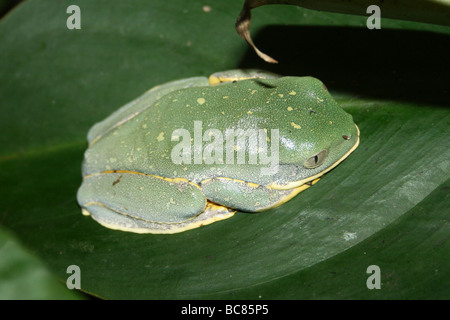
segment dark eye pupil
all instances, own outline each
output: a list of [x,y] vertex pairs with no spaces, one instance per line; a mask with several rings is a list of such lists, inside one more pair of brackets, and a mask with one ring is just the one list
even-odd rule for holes
[[320,152],[310,157],[304,162],[304,166],[307,168],[311,169],[315,168],[319,166],[323,163],[327,156],[327,150],[325,149]]

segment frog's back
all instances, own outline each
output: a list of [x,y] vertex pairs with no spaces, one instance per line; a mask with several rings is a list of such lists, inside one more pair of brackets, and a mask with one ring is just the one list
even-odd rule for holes
[[[261,176],[261,163],[250,164],[248,151],[259,147],[254,145],[247,146],[243,162],[237,160],[238,152],[233,138],[234,149],[232,153],[227,152],[227,130],[235,135],[241,130],[265,131],[270,139],[271,129],[278,129],[280,137],[287,137],[294,133],[302,141],[302,135],[308,135],[328,119],[321,119],[325,115],[332,118],[349,116],[338,107],[329,108],[330,102],[334,102],[320,81],[311,77],[299,78],[284,77],[277,79],[253,79],[211,86],[201,86],[176,90],[161,97],[137,116],[125,122],[105,135],[90,148],[93,155],[101,154],[103,159],[91,159],[87,153],[85,165],[87,174],[106,170],[129,170],[173,178],[181,177],[196,182],[210,177],[219,176],[244,180],[262,184],[271,184],[271,176]],[[296,150],[291,151],[281,148],[280,153],[280,161],[291,162],[303,156]],[[328,105],[327,112],[318,112],[311,118],[311,108],[317,108],[321,105]],[[208,144],[212,147],[222,145],[221,153],[205,149]],[[323,134],[323,140],[329,139]],[[334,134],[330,128],[329,134]]]
[[[273,85],[268,84],[264,85],[257,80],[245,80],[238,83],[229,83],[212,86],[202,86],[176,90],[160,98],[136,116],[128,120],[106,133],[89,148],[85,158],[85,175],[106,170],[125,170],[136,171],[168,177],[183,177],[193,180],[202,179],[211,175],[226,174],[226,159],[222,158],[225,164],[209,165],[205,166],[203,160],[198,161],[195,149],[203,139],[202,149],[208,143],[203,135],[209,129],[214,129],[221,133],[225,140],[226,129],[260,129],[269,127],[274,118],[266,102],[270,100],[273,89]],[[180,142],[191,145],[190,161],[181,163],[173,159],[172,149]],[[187,136],[181,137],[177,133],[180,129],[189,134],[189,141],[183,140]],[[103,159],[97,159],[100,154]]]

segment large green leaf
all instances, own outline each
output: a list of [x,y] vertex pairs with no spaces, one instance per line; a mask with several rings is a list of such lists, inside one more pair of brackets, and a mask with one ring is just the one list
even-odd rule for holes
[[[204,10],[202,1],[34,1],[24,2],[0,22],[0,124],[2,128],[0,159],[0,223],[8,228],[65,283],[67,266],[76,264],[81,268],[81,290],[105,298],[151,298],[155,299],[226,298],[448,298],[448,246],[449,120],[449,70],[447,58],[450,28],[383,19],[382,30],[366,30],[364,17],[318,12],[287,6],[273,6],[255,9],[252,27],[254,41],[266,52],[278,58],[280,65],[270,66],[263,63],[234,32],[234,22],[242,6],[240,1],[217,0],[209,4],[212,10]],[[141,235],[105,229],[81,213],[74,197],[81,181],[81,163],[86,145],[85,136],[90,126],[149,88],[163,82],[238,67],[259,67],[286,74],[311,75],[321,79],[361,129],[361,145],[351,156],[314,186],[279,208],[259,214],[238,213],[231,219],[176,235]],[[82,30],[68,30],[66,8],[72,4],[81,6]],[[382,290],[369,290],[366,286],[368,265],[379,265],[382,277]]]

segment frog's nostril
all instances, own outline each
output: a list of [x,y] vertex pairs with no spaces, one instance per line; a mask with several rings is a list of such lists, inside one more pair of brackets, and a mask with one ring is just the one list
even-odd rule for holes
[[351,139],[351,135],[344,135],[342,136],[344,140],[350,140]]
[[327,150],[325,149],[310,157],[304,162],[304,166],[307,168],[311,169],[315,168],[319,166],[323,163],[327,156]]

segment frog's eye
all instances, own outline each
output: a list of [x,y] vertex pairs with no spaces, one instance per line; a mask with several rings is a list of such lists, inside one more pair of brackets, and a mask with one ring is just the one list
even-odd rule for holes
[[307,168],[311,169],[315,168],[319,166],[323,163],[327,156],[327,150],[324,149],[318,153],[310,157],[304,162],[304,166]]

